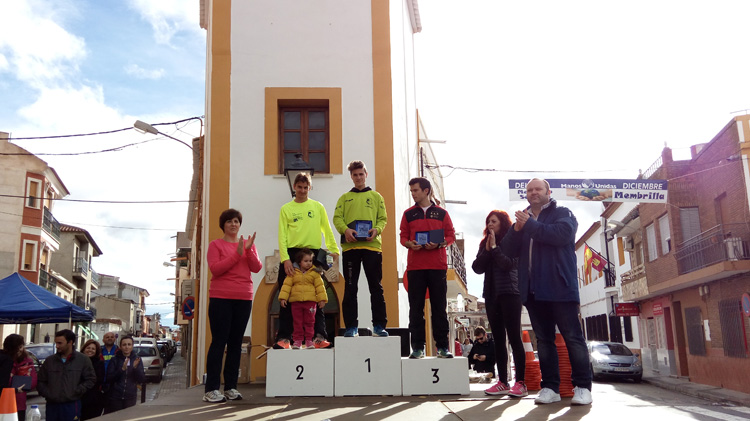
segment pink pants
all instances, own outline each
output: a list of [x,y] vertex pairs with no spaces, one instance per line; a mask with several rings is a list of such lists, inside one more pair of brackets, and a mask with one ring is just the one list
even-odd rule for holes
[[307,341],[312,341],[314,334],[314,329],[316,309],[317,302],[312,301],[306,301],[302,302],[291,302],[291,310],[293,321],[293,327],[292,340],[295,342],[300,342],[303,344]]

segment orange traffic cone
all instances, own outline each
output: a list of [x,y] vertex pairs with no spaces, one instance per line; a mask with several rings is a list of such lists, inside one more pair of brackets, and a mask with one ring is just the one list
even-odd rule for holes
[[530,339],[529,331],[522,331],[522,339],[524,347],[526,360],[525,365],[524,382],[528,390],[532,391],[541,390],[541,374],[539,361],[535,359],[532,345]]
[[0,421],[18,421],[18,418],[16,402],[15,389],[11,388],[3,388],[0,397]]
[[557,332],[555,342],[558,354],[558,360],[560,380],[559,391],[561,397],[573,397],[574,395],[572,382],[571,378],[572,374],[572,370],[566,345],[564,340],[561,334]]

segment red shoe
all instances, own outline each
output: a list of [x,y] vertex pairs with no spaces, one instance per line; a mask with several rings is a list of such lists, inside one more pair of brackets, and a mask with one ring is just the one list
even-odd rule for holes
[[514,385],[510,390],[508,393],[508,396],[513,397],[521,398],[522,397],[528,396],[528,392],[524,382],[522,381],[516,381]]
[[317,349],[321,349],[330,347],[330,342],[324,339],[319,338],[314,341],[314,347]]
[[507,385],[502,382],[498,381],[496,384],[489,388],[484,391],[485,394],[490,395],[496,396],[497,395],[506,395],[508,394],[510,389],[508,385]]

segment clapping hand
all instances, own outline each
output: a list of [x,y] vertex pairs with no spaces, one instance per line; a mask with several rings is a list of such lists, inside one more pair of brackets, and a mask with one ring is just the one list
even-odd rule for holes
[[257,233],[255,232],[248,238],[247,242],[245,242],[244,238],[245,237],[241,236],[240,237],[237,248],[237,253],[241,256],[243,255],[244,251],[245,250],[249,250],[253,246]]

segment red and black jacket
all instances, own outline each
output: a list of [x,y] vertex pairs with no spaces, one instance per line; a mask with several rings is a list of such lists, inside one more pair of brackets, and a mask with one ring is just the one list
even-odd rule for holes
[[[409,241],[414,241],[416,232],[443,229],[447,247],[455,241],[455,231],[450,217],[447,211],[433,203],[425,212],[416,204],[405,211],[402,217],[400,228],[400,241],[402,245]],[[418,250],[413,250],[409,247],[407,263],[407,270],[419,270],[430,269],[447,270],[447,256],[444,248],[441,247],[431,250],[422,249]]]

